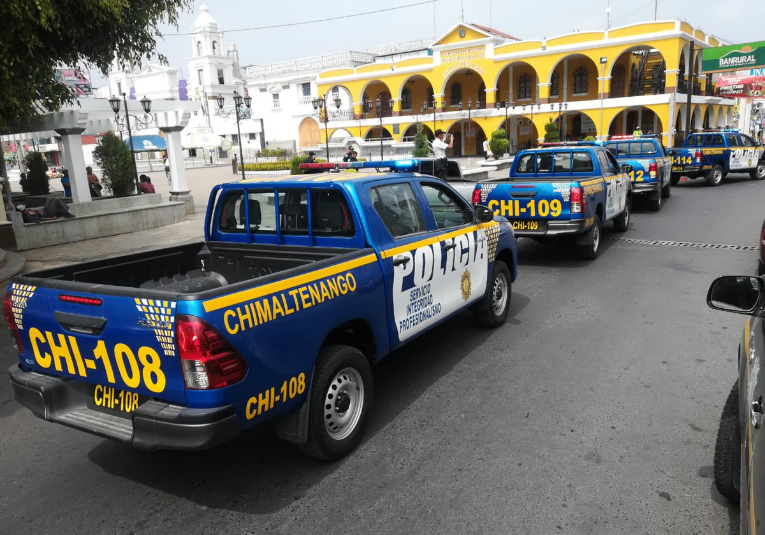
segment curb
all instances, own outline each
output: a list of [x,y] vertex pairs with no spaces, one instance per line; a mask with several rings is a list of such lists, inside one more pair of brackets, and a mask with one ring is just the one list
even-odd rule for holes
[[20,254],[7,251],[3,251],[3,262],[0,266],[0,285],[5,285],[9,279],[19,273],[23,268],[26,261],[24,257]]

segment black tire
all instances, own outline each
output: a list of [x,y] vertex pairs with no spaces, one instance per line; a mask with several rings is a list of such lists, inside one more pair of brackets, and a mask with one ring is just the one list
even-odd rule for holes
[[750,177],[754,180],[765,180],[765,161],[760,161],[757,166],[754,170],[750,171]]
[[[344,345],[327,345],[321,351],[314,371],[309,399],[308,438],[307,443],[300,446],[301,451],[308,456],[321,460],[336,460],[346,455],[357,446],[362,437],[365,418],[372,400],[373,388],[372,375],[368,361],[358,349]],[[329,431],[332,426],[335,430]]]
[[719,186],[723,182],[724,176],[723,168],[719,165],[715,165],[709,173],[705,177],[707,185],[714,187]]
[[512,284],[509,267],[501,260],[496,260],[494,263],[492,274],[488,282],[486,294],[479,306],[475,308],[475,317],[479,324],[485,327],[491,328],[495,328],[504,324],[508,314],[510,306],[512,294]]
[[614,229],[618,232],[624,232],[628,230],[630,218],[631,203],[631,199],[628,197],[626,200],[625,210],[618,217],[614,219]]
[[672,175],[670,181],[672,185],[677,185],[682,177],[677,175]]
[[601,239],[601,223],[599,215],[594,215],[594,222],[589,232],[591,244],[578,246],[578,253],[581,258],[589,260],[595,259],[597,256]]
[[661,210],[662,204],[662,192],[658,191],[655,195],[655,197],[648,199],[648,207],[650,211],[657,212]]
[[758,275],[761,276],[765,275],[765,262],[761,261],[758,261]]
[[739,452],[738,403],[739,390],[737,381],[733,386],[724,406],[720,420],[715,447],[714,460],[714,478],[717,489],[722,495],[735,504],[739,504],[739,492],[736,488],[735,483],[739,477]]
[[662,197],[666,199],[671,197],[671,189],[673,184],[671,180],[661,189]]

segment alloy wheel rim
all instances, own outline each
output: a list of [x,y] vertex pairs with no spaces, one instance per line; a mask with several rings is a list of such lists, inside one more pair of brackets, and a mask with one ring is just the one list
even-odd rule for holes
[[364,404],[364,383],[358,371],[353,368],[344,368],[334,376],[325,394],[324,409],[324,423],[326,431],[331,438],[338,441],[347,438],[355,429],[360,419]]
[[503,273],[499,273],[494,282],[492,292],[492,303],[494,314],[499,317],[504,311],[507,301],[507,281]]
[[765,178],[765,164],[760,164],[757,166],[756,173],[758,178]]
[[600,231],[599,227],[596,223],[593,228],[593,250],[597,252],[599,245],[600,234],[599,236]]

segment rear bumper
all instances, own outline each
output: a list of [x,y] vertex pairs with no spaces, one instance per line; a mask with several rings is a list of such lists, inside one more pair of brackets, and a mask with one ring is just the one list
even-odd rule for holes
[[87,395],[72,386],[72,381],[31,372],[24,372],[16,363],[8,370],[16,401],[28,408],[39,418],[64,425],[93,434],[125,443],[140,449],[151,450],[166,449],[195,451],[210,448],[240,435],[240,429],[233,406],[228,405],[211,409],[193,409],[152,400],[142,404],[126,418],[95,411],[87,407]]
[[638,194],[660,191],[662,185],[658,182],[632,182],[633,193]]
[[571,220],[567,221],[549,221],[547,224],[547,228],[543,231],[529,231],[515,230],[515,235],[519,237],[532,237],[552,236],[572,234],[578,234],[585,231],[587,228],[584,220]]
[[681,171],[672,170],[671,173],[674,176],[686,176],[691,178],[695,178],[702,175],[703,173],[702,165],[685,165]]

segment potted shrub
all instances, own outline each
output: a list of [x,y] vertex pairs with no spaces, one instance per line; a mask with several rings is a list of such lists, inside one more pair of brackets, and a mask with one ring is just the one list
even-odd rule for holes
[[101,138],[93,154],[102,171],[102,181],[106,190],[114,197],[123,197],[133,194],[135,190],[135,171],[131,151],[121,139],[112,133],[108,133]]
[[33,151],[28,153],[27,152],[26,165],[28,169],[27,176],[23,189],[27,193],[31,195],[46,195],[50,193],[49,187],[48,166],[42,154],[38,152]]

